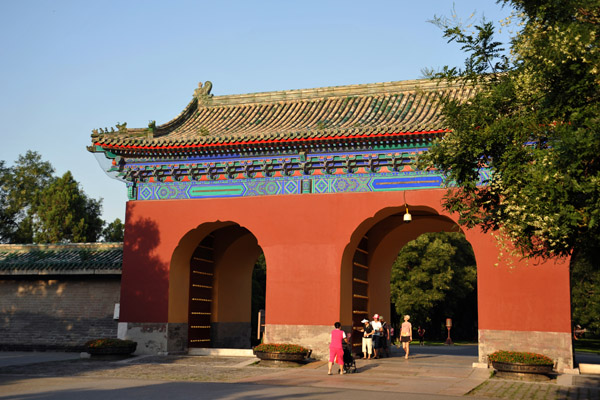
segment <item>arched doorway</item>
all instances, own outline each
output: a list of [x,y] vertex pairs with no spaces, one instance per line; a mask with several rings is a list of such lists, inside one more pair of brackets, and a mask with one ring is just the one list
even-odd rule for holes
[[[184,236],[176,251],[178,257],[183,263],[187,252],[187,263],[172,271],[170,279],[179,281],[179,287],[173,289],[170,298],[177,297],[185,308],[187,321],[187,348],[250,348],[252,335],[251,323],[252,287],[252,275],[255,264],[262,251],[255,236],[247,229],[233,222],[223,223],[205,224]],[[180,279],[175,278],[176,273]]]
[[391,268],[402,246],[427,232],[456,232],[461,229],[453,220],[428,207],[409,205],[412,221],[408,223],[404,222],[405,207],[388,208],[379,212],[373,217],[363,222],[356,230],[344,254],[341,277],[342,281],[341,317],[342,323],[353,331],[352,344],[355,352],[360,351],[361,335],[356,333],[362,328],[361,320],[368,319],[375,313],[383,314],[389,322],[391,318],[390,293]]
[[449,333],[447,327],[448,317],[451,321],[451,341],[476,343],[478,338],[477,323],[477,268],[473,249],[462,232],[432,232],[423,234],[402,247],[391,268],[391,318],[397,331],[403,321],[403,315],[411,315],[410,321],[415,329],[414,334],[416,340],[419,326],[425,330],[424,339],[443,343],[447,341]]

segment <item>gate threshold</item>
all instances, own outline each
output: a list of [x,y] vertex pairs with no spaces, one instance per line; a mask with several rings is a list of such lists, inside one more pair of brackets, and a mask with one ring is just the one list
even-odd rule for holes
[[203,356],[217,356],[240,357],[254,357],[253,349],[244,349],[222,348],[188,348],[188,355]]

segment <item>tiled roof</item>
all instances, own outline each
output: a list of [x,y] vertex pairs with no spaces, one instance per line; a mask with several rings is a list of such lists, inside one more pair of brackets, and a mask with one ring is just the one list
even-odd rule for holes
[[151,134],[148,129],[127,129],[121,132],[92,134],[92,142],[105,148],[153,149],[198,146],[214,146],[249,143],[282,142],[310,140],[331,140],[355,137],[447,132],[447,126],[441,113],[440,94],[462,99],[472,96],[472,89],[457,86],[441,85],[430,80],[405,81],[273,92],[238,95],[194,97],[181,114],[165,124],[157,126]]
[[123,247],[122,243],[79,243],[73,244],[23,245],[0,245],[0,275],[60,275],[121,274]]

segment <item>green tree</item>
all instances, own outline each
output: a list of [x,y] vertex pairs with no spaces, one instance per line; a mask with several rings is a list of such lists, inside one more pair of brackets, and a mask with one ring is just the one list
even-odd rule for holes
[[40,192],[38,204],[35,210],[34,229],[34,242],[39,243],[76,242],[95,242],[100,236],[104,222],[100,217],[101,211],[101,201],[88,198],[68,170],[61,178],[56,179]]
[[124,225],[120,219],[116,218],[113,222],[110,223],[103,229],[102,234],[103,241],[108,242],[123,242],[124,236]]
[[588,332],[596,335],[600,335],[600,271],[589,261],[598,255],[579,254],[572,261],[571,281],[572,291],[572,319],[574,324],[578,324],[587,329]]
[[10,170],[5,167],[5,162],[0,159],[0,243],[5,243],[10,240],[10,236],[14,228],[14,217],[9,209],[9,202],[8,195],[10,186],[11,188],[10,175]]
[[[460,223],[470,227],[479,226],[486,231],[495,231],[512,242],[520,255],[545,258],[571,255],[575,253],[599,254],[600,221],[600,71],[600,0],[499,0],[512,8],[521,28],[510,42],[510,58],[505,57],[500,44],[493,40],[494,25],[485,21],[468,29],[453,21],[437,17],[434,22],[443,28],[445,37],[460,44],[468,56],[463,69],[445,67],[441,72],[431,73],[432,77],[457,81],[464,85],[475,85],[479,92],[469,100],[442,99],[447,123],[451,131],[435,143],[419,161],[420,167],[437,168],[447,172],[446,181],[451,186],[445,199],[445,208],[459,213]],[[490,168],[490,177],[481,181],[479,172],[484,168]],[[593,260],[596,271],[599,264],[597,257]]]
[[54,174],[54,169],[50,163],[42,160],[40,153],[27,151],[25,155],[20,155],[12,167],[7,167],[4,161],[0,160],[0,243],[11,243],[89,242],[97,240],[105,223],[100,219],[101,201],[88,198],[69,172],[59,179]]
[[471,339],[475,336],[477,315],[476,300],[476,264],[473,250],[461,233],[428,233],[420,236],[403,247],[392,267],[391,280],[391,299],[399,315],[410,314],[415,328],[419,324],[426,327],[428,332],[436,334],[441,323],[448,317],[460,322],[455,324],[460,330],[460,336]]
[[33,222],[35,215],[35,209],[39,199],[40,191],[53,180],[54,169],[50,163],[42,160],[41,156],[38,152],[27,151],[25,155],[20,155],[12,168],[4,168],[0,177],[2,181],[3,213],[7,224],[3,226],[2,241],[13,243],[33,243]]

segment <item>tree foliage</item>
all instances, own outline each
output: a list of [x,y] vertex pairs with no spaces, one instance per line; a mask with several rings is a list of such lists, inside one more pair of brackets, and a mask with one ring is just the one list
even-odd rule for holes
[[9,200],[8,191],[10,187],[10,170],[5,167],[5,162],[0,159],[0,243],[2,243],[11,233],[14,228],[13,225],[13,217],[9,209]]
[[108,242],[123,242],[124,236],[124,225],[120,219],[116,218],[113,222],[110,223],[103,229],[102,234],[103,241]]
[[29,151],[24,155],[20,155],[12,168],[6,167],[4,161],[0,161],[0,217],[2,224],[0,231],[0,242],[9,243],[44,243],[67,242],[94,242],[99,238],[104,222],[100,217],[101,211],[101,200],[89,199],[69,171],[59,178],[54,176],[54,169],[49,162],[43,161],[39,153]]
[[590,332],[596,335],[600,335],[600,272],[590,260],[597,258],[597,254],[593,255],[587,254],[577,254],[572,261],[571,283],[572,287],[572,320],[574,324],[578,324],[585,328]]
[[12,168],[4,168],[0,176],[2,193],[0,197],[4,198],[1,204],[3,217],[3,225],[0,238],[2,242],[19,243],[32,243],[34,234],[33,222],[35,214],[34,210],[39,200],[40,191],[53,180],[54,169],[50,163],[42,160],[41,155],[35,152],[27,151],[25,155],[20,155]]
[[403,247],[392,267],[391,282],[391,298],[399,315],[410,314],[415,326],[419,324],[429,327],[428,331],[432,334],[447,317],[459,320],[463,335],[476,333],[475,322],[477,317],[476,298],[476,264],[473,250],[461,233],[427,233],[408,243]]
[[60,178],[56,179],[49,185],[41,191],[37,206],[35,210],[36,216],[34,224],[34,242],[39,243],[76,242],[96,242],[102,230],[103,222],[100,217],[101,209],[101,204],[100,200],[89,199],[81,189],[69,170]]
[[[470,227],[479,226],[486,231],[497,231],[512,242],[522,256],[545,258],[570,255],[578,251],[593,254],[590,249],[599,249],[600,227],[600,77],[600,0],[577,0],[551,1],[529,0],[499,0],[511,8],[520,29],[510,42],[510,58],[505,55],[500,44],[494,41],[494,25],[486,21],[468,29],[452,20],[437,18],[433,21],[441,26],[448,40],[460,43],[468,56],[463,69],[445,67],[441,72],[430,74],[436,78],[477,86],[479,92],[468,101],[443,98],[444,112],[451,131],[435,143],[419,161],[421,168],[438,168],[447,172],[446,182],[451,186],[445,199],[445,208],[460,214],[460,223]],[[481,182],[479,171],[484,168],[490,168],[490,178]]]

